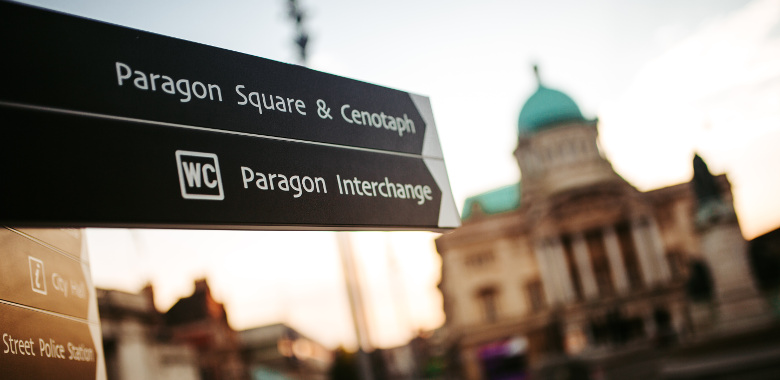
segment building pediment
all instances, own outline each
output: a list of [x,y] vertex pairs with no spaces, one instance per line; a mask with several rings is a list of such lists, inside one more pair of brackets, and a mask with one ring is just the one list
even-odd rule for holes
[[572,190],[555,196],[531,206],[527,212],[527,223],[539,229],[554,228],[557,232],[572,231],[581,231],[613,223],[621,219],[625,219],[645,211],[646,206],[641,193],[628,186],[617,186],[613,184],[603,184]]

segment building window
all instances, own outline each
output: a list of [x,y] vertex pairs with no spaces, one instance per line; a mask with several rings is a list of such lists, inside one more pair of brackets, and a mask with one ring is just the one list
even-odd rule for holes
[[602,230],[594,230],[586,233],[585,238],[588,248],[593,266],[594,274],[598,286],[599,292],[602,296],[611,295],[615,294],[614,286],[612,280],[610,265],[607,255]]
[[525,288],[526,294],[530,309],[535,312],[540,311],[545,308],[546,305],[542,282],[538,279],[526,283]]
[[636,290],[641,288],[643,284],[643,279],[633,238],[630,225],[628,222],[622,222],[617,225],[615,229],[624,263],[631,288]]
[[571,276],[571,281],[575,295],[577,300],[583,300],[583,290],[579,270],[574,257],[573,249],[573,245],[571,237],[567,235],[568,236],[563,236],[561,240],[567,264],[568,270]]
[[485,288],[479,291],[477,295],[478,299],[483,311],[483,316],[485,321],[490,323],[494,322],[498,320],[498,293],[496,289],[491,287],[492,288]]
[[492,251],[482,251],[476,253],[470,254],[466,256],[465,263],[466,267],[480,267],[485,266],[494,262],[496,257]]

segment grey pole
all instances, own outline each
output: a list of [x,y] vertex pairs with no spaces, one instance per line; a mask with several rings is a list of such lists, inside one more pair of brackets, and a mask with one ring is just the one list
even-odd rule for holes
[[354,260],[354,255],[350,236],[348,232],[337,232],[336,235],[344,273],[347,291],[358,348],[357,357],[359,365],[359,375],[362,380],[373,380],[373,374],[367,350],[368,351],[370,344],[368,336],[366,315],[363,306],[363,301],[357,274],[357,269]]

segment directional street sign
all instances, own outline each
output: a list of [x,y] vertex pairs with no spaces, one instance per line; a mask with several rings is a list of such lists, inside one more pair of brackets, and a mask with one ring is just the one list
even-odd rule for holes
[[3,378],[12,379],[96,379],[100,351],[98,340],[101,336],[99,329],[87,324],[52,314],[43,313],[36,310],[0,302],[0,335],[2,339],[0,346],[0,366],[3,370]]
[[2,261],[0,268],[0,299],[70,316],[83,319],[88,319],[89,290],[88,271],[84,268],[85,264],[77,259],[47,248],[19,234],[10,232],[6,229],[0,227],[0,242]]
[[18,229],[0,227],[0,324],[0,379],[89,379],[104,380],[106,376],[95,287],[91,280],[89,264],[82,249],[82,236],[79,230],[51,229]]
[[426,97],[204,45],[17,4],[0,2],[0,47],[7,53],[0,63],[0,157],[6,163],[0,166],[0,223],[21,226],[99,226],[270,229],[379,230],[440,230],[459,226],[430,103]]

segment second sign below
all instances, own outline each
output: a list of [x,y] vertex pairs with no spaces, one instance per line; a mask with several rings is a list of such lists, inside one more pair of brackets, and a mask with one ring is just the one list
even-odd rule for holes
[[19,163],[0,167],[0,175],[14,185],[0,189],[0,199],[15,199],[13,203],[4,206],[2,222],[14,225],[38,225],[230,228],[267,229],[443,229],[457,226],[459,221],[450,190],[443,160],[361,149],[159,125],[148,123],[55,112],[47,112],[8,106],[0,108],[0,117],[7,121],[1,131],[7,138],[0,142],[0,153],[6,161]]

